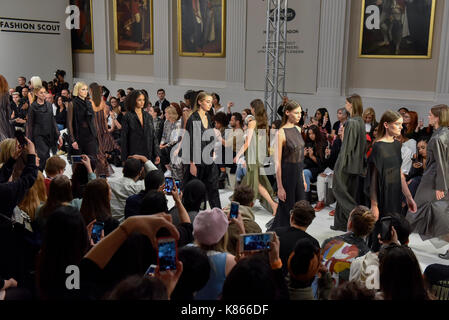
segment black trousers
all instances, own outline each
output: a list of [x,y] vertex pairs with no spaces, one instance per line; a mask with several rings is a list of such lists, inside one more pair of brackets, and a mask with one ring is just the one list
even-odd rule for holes
[[219,194],[218,182],[219,178],[219,170],[216,164],[207,165],[203,164],[197,164],[197,177],[190,175],[190,165],[187,166],[184,178],[183,185],[194,179],[198,179],[204,183],[206,187],[207,193],[207,197],[209,204],[211,208],[222,208],[220,199]]

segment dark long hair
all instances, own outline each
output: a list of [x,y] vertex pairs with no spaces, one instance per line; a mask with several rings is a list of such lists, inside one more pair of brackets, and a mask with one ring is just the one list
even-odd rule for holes
[[46,202],[41,209],[40,214],[41,217],[46,218],[52,214],[55,209],[62,205],[62,203],[66,203],[72,201],[73,199],[71,186],[71,182],[69,178],[63,175],[58,175],[51,181],[49,189],[49,195]]
[[429,295],[426,289],[418,261],[412,250],[406,246],[391,245],[381,250],[379,254],[380,288],[384,292],[384,300],[429,300]]
[[86,224],[88,224],[95,219],[103,222],[111,217],[111,208],[109,198],[110,187],[105,179],[96,179],[89,182],[86,186],[82,203],[80,210]]
[[145,102],[144,107],[146,107],[148,102],[148,98],[143,91],[139,90],[135,90],[130,93],[130,94],[126,96],[125,103],[126,109],[131,112],[135,112],[136,107],[137,103],[137,99],[138,99],[140,95],[143,95],[145,99]]
[[185,184],[183,191],[183,196],[182,201],[185,208],[187,212],[194,211],[199,211],[203,202],[205,202],[206,198],[206,194],[207,192],[206,187],[202,181],[198,179],[194,179]]
[[95,82],[94,82],[89,85],[89,89],[91,90],[92,96],[91,98],[95,106],[98,107],[100,106],[102,99],[102,94],[100,86]]
[[[326,143],[326,141],[323,134],[320,130],[316,125],[311,125],[313,126],[310,126],[307,132],[306,139],[306,143],[311,143],[315,146],[314,148],[314,152],[319,158],[323,159],[324,157],[324,150]],[[315,141],[310,140],[309,135],[309,131],[312,131],[315,135]]]
[[86,226],[78,209],[70,206],[62,206],[57,209],[48,219],[45,230],[41,249],[38,257],[36,275],[37,282],[40,298],[45,299],[63,299],[68,297],[64,295],[69,293],[66,287],[66,281],[67,277],[66,270],[67,266],[73,265],[78,266],[88,248],[88,236]]

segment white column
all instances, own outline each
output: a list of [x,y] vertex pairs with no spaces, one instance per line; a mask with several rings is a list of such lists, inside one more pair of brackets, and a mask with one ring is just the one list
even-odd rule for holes
[[347,0],[321,0],[320,36],[319,45],[318,75],[317,88],[318,95],[341,95],[342,91],[343,68],[345,59],[344,55],[345,49],[345,40],[347,12],[347,8],[348,4]]
[[[436,100],[441,101],[447,103],[449,102],[449,39],[448,41],[449,33],[449,3],[445,2],[444,4],[443,23],[441,37],[440,50],[439,57],[438,74],[436,90]],[[435,52],[432,53],[435,55]]]
[[247,1],[241,0],[227,0],[226,3],[227,8],[226,9],[226,80],[229,86],[237,86],[241,87],[244,82],[245,78],[246,41],[246,23]]
[[111,46],[110,37],[109,18],[108,14],[109,10],[109,5],[113,5],[107,0],[93,0],[92,3],[93,30],[94,52],[94,69],[91,73],[95,73],[95,79],[102,80],[110,80],[110,68]]
[[153,32],[154,60],[154,74],[155,82],[166,85],[170,84],[172,80],[172,74],[173,52],[172,46],[173,26],[173,18],[171,13],[172,9],[172,1],[164,0],[153,0],[153,16],[154,22],[153,24],[154,28]]

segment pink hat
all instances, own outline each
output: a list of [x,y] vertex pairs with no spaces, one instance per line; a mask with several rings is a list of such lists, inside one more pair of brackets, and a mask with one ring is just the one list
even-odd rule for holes
[[229,223],[227,217],[222,210],[218,208],[213,209],[199,212],[195,219],[193,223],[193,235],[198,242],[205,245],[212,245],[217,244],[227,231]]

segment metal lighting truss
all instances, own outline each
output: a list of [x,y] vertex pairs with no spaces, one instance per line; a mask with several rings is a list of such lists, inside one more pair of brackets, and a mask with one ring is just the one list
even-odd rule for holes
[[271,123],[278,117],[277,112],[278,104],[282,99],[285,94],[286,62],[287,30],[287,20],[288,0],[267,0],[266,54],[265,77],[265,93],[264,100],[267,111],[270,112]]

